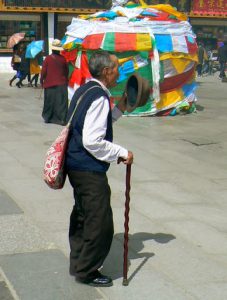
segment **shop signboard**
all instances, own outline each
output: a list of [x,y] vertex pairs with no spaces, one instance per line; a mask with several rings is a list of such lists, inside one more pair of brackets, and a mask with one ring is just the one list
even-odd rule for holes
[[193,14],[204,15],[213,15],[211,16],[220,15],[227,16],[227,1],[225,0],[194,0],[192,4],[192,12]]
[[99,9],[108,9],[110,8],[112,4],[112,0],[85,0],[87,1],[81,0],[76,0],[78,1],[72,0],[22,0],[24,1],[18,0],[3,0],[3,4],[7,7],[38,7],[57,8],[61,8],[76,9],[80,8]]

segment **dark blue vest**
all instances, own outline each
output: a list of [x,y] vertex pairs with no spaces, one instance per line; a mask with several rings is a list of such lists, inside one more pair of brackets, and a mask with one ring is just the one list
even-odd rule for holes
[[[109,167],[109,163],[101,161],[97,159],[88,152],[84,147],[82,141],[82,134],[84,123],[85,117],[88,110],[93,102],[102,96],[105,96],[109,101],[109,111],[107,119],[107,126],[106,135],[104,139],[108,141],[112,142],[113,138],[112,125],[112,116],[110,104],[110,100],[108,95],[98,83],[94,81],[90,81],[78,89],[77,89],[71,101],[68,113],[68,120],[70,117],[74,109],[78,99],[82,95],[87,91],[79,104],[77,108],[71,124],[71,129],[69,138],[69,142],[66,154],[66,166],[67,170],[90,171],[102,172],[106,172]],[[88,91],[89,87],[98,86]]]

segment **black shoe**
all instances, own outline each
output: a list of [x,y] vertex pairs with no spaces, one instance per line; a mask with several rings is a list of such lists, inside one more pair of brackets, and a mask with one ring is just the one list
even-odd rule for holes
[[16,83],[16,86],[19,88],[21,88],[21,85],[18,83]]
[[112,279],[109,277],[101,274],[100,272],[96,271],[93,276],[83,279],[76,278],[76,281],[80,283],[87,284],[91,286],[98,287],[109,287],[113,285]]

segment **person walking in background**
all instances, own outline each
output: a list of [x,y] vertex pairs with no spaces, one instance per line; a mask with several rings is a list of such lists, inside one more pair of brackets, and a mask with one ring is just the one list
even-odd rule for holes
[[62,125],[66,125],[66,120],[68,109],[68,92],[67,88],[68,80],[68,65],[64,57],[60,53],[63,49],[60,40],[56,39],[52,43],[52,54],[46,57],[43,63],[40,80],[41,84],[44,89],[44,104],[42,114],[45,123],[52,123]]
[[18,44],[16,44],[13,48],[13,55],[11,61],[11,65],[14,71],[15,69],[16,73],[13,77],[9,82],[9,85],[12,86],[13,81],[17,79],[19,75],[18,76],[19,67],[20,69],[21,60],[20,53],[20,49]]
[[201,77],[202,75],[202,71],[205,58],[207,58],[206,52],[204,47],[203,47],[202,43],[199,43],[198,54],[198,58],[197,71],[198,77]]
[[20,77],[18,83],[17,81],[16,86],[19,88],[21,88],[22,85],[23,87],[23,81],[27,76],[28,80],[28,84],[30,84],[30,59],[29,59],[25,57],[26,50],[27,49],[23,48],[22,49],[21,61],[19,69],[20,73]]
[[226,77],[225,70],[225,68],[227,60],[227,41],[225,41],[222,46],[218,49],[218,60],[220,64],[220,71],[219,78],[221,78],[221,79]]
[[69,180],[73,188],[75,203],[70,217],[69,240],[71,252],[70,253],[70,274],[75,277],[78,282],[95,286],[103,287],[112,285],[112,278],[101,274],[98,270],[102,265],[110,249],[114,232],[112,212],[110,201],[111,192],[106,173],[111,162],[117,161],[118,163],[131,164],[133,161],[133,153],[118,145],[113,143],[112,122],[121,117],[126,108],[125,95],[111,111],[110,94],[108,89],[115,86],[119,75],[118,68],[118,60],[116,56],[110,54],[106,51],[98,51],[92,55],[89,61],[89,70],[93,78],[76,90],[69,107],[68,120],[74,109],[79,98],[82,96],[82,99],[78,106],[73,119],[70,137],[68,147],[66,153],[66,166]]
[[204,58],[202,70],[202,75],[208,75],[209,73],[209,58],[210,50],[210,46],[206,47],[204,49]]
[[34,81],[35,87],[38,87],[38,82],[39,76],[41,72],[41,67],[39,66],[42,66],[42,62],[43,62],[41,53],[39,53],[35,58],[31,59],[30,60],[30,74],[34,76],[32,77],[30,83],[32,87]]
[[207,51],[208,61],[208,73],[209,75],[213,75],[213,53],[212,49],[210,49]]

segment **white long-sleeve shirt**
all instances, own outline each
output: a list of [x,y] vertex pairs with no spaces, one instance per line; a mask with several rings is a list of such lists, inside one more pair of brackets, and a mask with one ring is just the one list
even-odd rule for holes
[[[128,150],[114,143],[108,141],[103,138],[106,136],[107,122],[107,118],[109,111],[109,101],[107,97],[102,96],[94,101],[93,102],[87,112],[85,117],[82,138],[83,145],[87,151],[91,154],[97,159],[110,163],[116,161],[120,157],[127,159],[128,156]],[[115,106],[112,111],[112,121],[114,122],[122,116],[122,112]],[[91,80],[98,82],[106,92],[110,95],[109,91],[101,82],[96,79]]]

